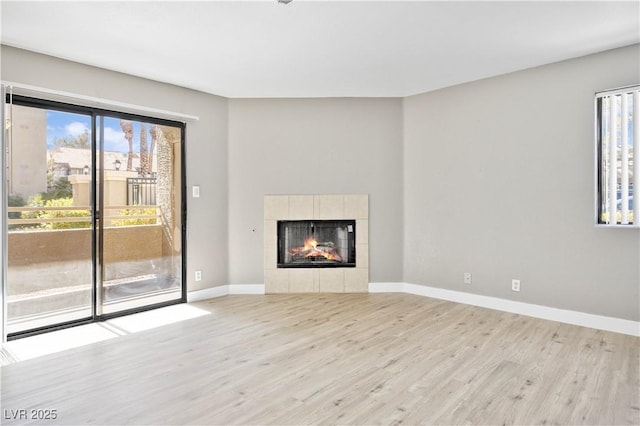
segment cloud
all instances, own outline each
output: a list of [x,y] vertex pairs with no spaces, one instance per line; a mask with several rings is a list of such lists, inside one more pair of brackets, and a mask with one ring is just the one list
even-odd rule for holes
[[66,132],[72,136],[76,137],[81,135],[84,133],[90,131],[85,123],[77,122],[68,123],[65,127]]
[[124,153],[128,152],[129,148],[128,141],[124,138],[124,134],[121,129],[115,129],[111,127],[104,127],[104,142],[105,150],[110,151],[122,152]]

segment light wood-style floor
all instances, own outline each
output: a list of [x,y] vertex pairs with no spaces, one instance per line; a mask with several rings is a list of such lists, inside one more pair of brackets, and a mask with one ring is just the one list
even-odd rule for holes
[[[562,424],[640,424],[639,338],[405,294],[336,295],[302,295],[228,296],[194,304],[212,314],[170,325],[2,367],[2,424],[204,424]],[[57,420],[6,420],[7,412],[19,409],[57,409]]]

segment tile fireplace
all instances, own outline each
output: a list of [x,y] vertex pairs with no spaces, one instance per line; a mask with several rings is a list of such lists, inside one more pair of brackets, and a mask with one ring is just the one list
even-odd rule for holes
[[264,280],[266,293],[288,293],[329,292],[333,293],[352,292],[368,292],[368,195],[268,195],[264,197]]

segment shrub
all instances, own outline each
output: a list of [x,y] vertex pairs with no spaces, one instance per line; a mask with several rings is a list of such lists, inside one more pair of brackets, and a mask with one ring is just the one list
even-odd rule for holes
[[[113,226],[131,226],[140,225],[157,224],[157,218],[137,218],[133,217],[119,220],[115,220],[112,222]],[[123,209],[119,211],[120,216],[157,216],[157,208],[130,208],[128,209]]]
[[[18,194],[13,195],[8,195],[8,207],[22,207],[26,205],[24,198]],[[20,212],[8,212],[8,219],[19,219],[22,217]],[[8,225],[8,229],[11,230],[16,229],[20,229],[25,227],[25,225]],[[26,225],[27,227],[30,225]]]
[[[39,211],[25,212],[22,213],[22,218],[51,219],[49,218],[63,218],[86,217],[87,221],[74,222],[70,221],[56,222],[44,222],[37,225],[39,228],[50,229],[66,229],[87,228],[91,228],[91,212],[84,210],[37,210]],[[42,194],[38,194],[29,198],[29,206],[34,207],[46,207],[50,208],[61,207],[68,207],[73,205],[73,198],[63,198],[44,200]]]

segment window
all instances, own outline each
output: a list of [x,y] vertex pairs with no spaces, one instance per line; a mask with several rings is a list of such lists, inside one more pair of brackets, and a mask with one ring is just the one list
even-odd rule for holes
[[637,184],[640,177],[640,135],[640,85],[597,93],[595,100],[596,123],[597,193],[597,223],[601,225],[640,227],[640,201],[637,196]]

